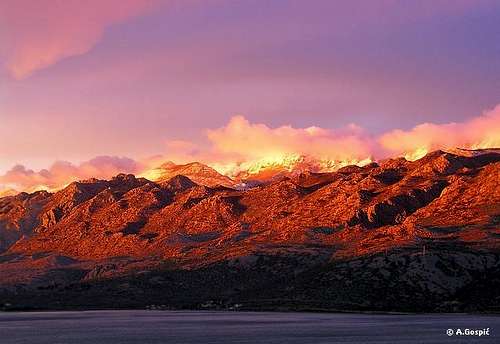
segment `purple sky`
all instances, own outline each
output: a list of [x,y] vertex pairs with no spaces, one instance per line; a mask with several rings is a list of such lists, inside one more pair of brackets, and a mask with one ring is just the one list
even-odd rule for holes
[[0,72],[0,173],[19,163],[32,168],[48,167],[55,160],[83,161],[99,155],[116,155],[137,158],[158,154],[168,155],[167,142],[171,140],[206,141],[205,129],[222,127],[235,115],[242,115],[251,123],[264,123],[270,127],[289,125],[299,128],[314,126],[333,129],[356,123],[374,136],[398,128],[406,130],[424,122],[442,123],[467,121],[500,103],[500,1],[434,1],[230,0],[136,1],[132,0],[68,1],[64,6],[53,0],[2,0],[0,6],[0,62],[4,67]]

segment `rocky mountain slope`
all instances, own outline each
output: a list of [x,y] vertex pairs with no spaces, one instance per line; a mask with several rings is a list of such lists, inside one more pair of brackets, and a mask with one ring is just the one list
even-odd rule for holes
[[227,176],[221,174],[214,169],[198,162],[194,162],[186,164],[178,165],[171,162],[167,162],[149,172],[151,179],[157,182],[161,182],[166,181],[176,176],[180,176],[181,175],[189,178],[196,183],[202,185],[210,187],[219,186],[219,185],[229,187],[235,186],[238,183]]
[[[500,232],[500,153],[492,150],[476,154],[436,151],[415,162],[393,159],[360,167],[350,165],[331,173],[305,172],[242,191],[217,176],[211,187],[197,183],[196,170],[205,178],[214,174],[197,165],[185,165],[184,170],[191,178],[179,174],[154,182],[131,175],[119,175],[108,181],[94,179],[73,183],[57,193],[38,192],[0,198],[0,304],[9,304],[4,308],[143,307],[153,304],[163,307],[213,308],[276,309],[328,309],[446,311],[477,310],[496,311],[500,305]],[[487,303],[483,295],[492,297]]]

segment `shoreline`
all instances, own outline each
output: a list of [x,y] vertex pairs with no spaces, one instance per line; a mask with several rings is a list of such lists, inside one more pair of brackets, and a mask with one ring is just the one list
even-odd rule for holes
[[42,313],[77,312],[109,312],[146,311],[150,312],[195,313],[265,313],[288,314],[333,314],[372,315],[403,315],[407,316],[426,315],[439,315],[446,316],[467,315],[490,316],[500,316],[500,313],[488,312],[409,312],[387,311],[366,311],[344,310],[311,309],[297,310],[269,310],[247,309],[238,310],[218,309],[160,309],[138,308],[86,308],[82,309],[37,309],[21,310],[17,309],[7,310],[0,310],[0,314],[17,313]]

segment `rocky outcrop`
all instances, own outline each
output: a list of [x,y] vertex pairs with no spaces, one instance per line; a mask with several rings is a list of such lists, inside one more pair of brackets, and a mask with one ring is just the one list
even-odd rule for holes
[[221,174],[214,169],[206,165],[196,162],[180,165],[169,162],[162,165],[158,168],[152,171],[153,179],[157,182],[162,182],[170,180],[177,176],[183,176],[188,178],[198,184],[211,187],[220,186],[232,187],[237,183],[230,178]]
[[17,195],[0,198],[0,253],[7,249],[14,243],[22,238],[31,236],[36,229],[41,224],[40,215],[43,211],[43,207],[50,201],[52,195],[44,191],[40,191],[32,194],[22,193]]
[[[449,228],[454,222],[462,226],[471,224],[463,238],[484,237],[492,238],[499,235],[490,223],[480,235],[481,226],[472,221],[487,222],[487,218],[498,216],[499,197],[494,176],[498,175],[500,154],[489,153],[476,156],[463,156],[437,151],[415,162],[396,159],[361,167],[345,167],[335,173],[306,173],[246,190],[198,185],[187,177],[178,175],[159,183],[128,175],[119,175],[109,181],[91,180],[73,183],[53,195],[45,194],[38,210],[30,212],[28,206],[22,209],[32,222],[13,222],[8,226],[17,226],[18,236],[9,235],[9,243],[15,243],[23,234],[36,233],[13,245],[10,251],[18,253],[48,250],[77,258],[91,259],[130,255],[142,257],[149,255],[183,257],[196,260],[196,255],[215,250],[223,255],[226,250],[234,250],[235,235],[240,251],[252,251],[260,247],[262,243],[337,246],[353,248],[358,246],[357,253],[381,250],[381,245],[368,245],[366,235],[358,234],[358,230],[370,230],[374,236],[383,235],[390,229],[394,244],[387,240],[386,246],[408,244],[421,235],[425,237],[435,235],[436,230],[426,231],[444,224]],[[179,244],[179,238],[203,233],[219,233],[199,243],[196,248],[187,250]],[[4,213],[12,214],[21,201],[14,198],[4,198]],[[234,229],[243,224],[246,228],[244,237]],[[310,228],[333,228],[336,230],[311,232]],[[472,219],[479,212],[484,220]],[[455,211],[452,219],[445,211]],[[25,194],[18,199],[36,197]],[[201,257],[200,263],[211,261]],[[471,219],[465,225],[463,219]]]
[[[313,269],[316,264],[335,264],[346,261],[353,262],[347,271],[365,281],[395,270],[408,289],[433,289],[432,293],[454,293],[475,281],[475,276],[497,268],[490,260],[499,253],[500,246],[500,155],[494,152],[466,156],[437,151],[413,163],[400,158],[360,167],[347,167],[332,173],[305,172],[247,189],[200,185],[186,176],[176,175],[159,183],[129,175],[119,175],[108,181],[95,179],[73,183],[55,194],[43,192],[0,198],[0,283],[29,283],[33,280],[44,281],[45,275],[72,273],[87,281],[108,279],[130,273],[116,259],[134,260],[134,271],[149,271],[168,262],[169,267],[192,270],[241,260],[258,262],[257,256],[286,257],[295,261],[301,257],[302,270]],[[425,288],[415,282],[414,275],[396,269],[399,260],[377,258],[384,270],[371,269],[366,277],[360,269],[374,257],[384,257],[390,251],[402,258],[420,254],[426,249],[426,266],[420,270],[415,262],[407,266],[424,279]],[[459,272],[468,277],[459,281],[443,276],[453,268],[445,253],[462,260],[469,270]],[[43,263],[37,255],[59,256],[74,260],[68,265]],[[323,290],[328,290],[326,274],[318,283],[325,283]]]
[[[350,225],[360,224],[367,228],[375,228],[384,226],[401,224],[408,216],[431,202],[435,199],[440,196],[441,191],[447,186],[447,181],[441,180],[428,186],[420,188],[415,188],[379,201],[373,202],[365,209],[358,210],[354,217],[349,220]],[[370,197],[370,193],[365,191],[360,194],[361,199],[367,201]]]

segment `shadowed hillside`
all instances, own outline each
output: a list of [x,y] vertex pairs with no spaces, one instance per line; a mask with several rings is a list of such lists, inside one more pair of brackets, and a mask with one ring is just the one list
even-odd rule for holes
[[[165,308],[317,309],[344,310],[475,311],[497,311],[500,301],[495,293],[500,284],[500,153],[492,150],[483,152],[434,152],[415,162],[393,159],[361,167],[349,166],[332,173],[304,172],[243,190],[234,189],[231,182],[198,165],[183,167],[192,174],[201,171],[210,182],[208,186],[195,183],[196,176],[177,175],[171,165],[169,172],[176,176],[156,182],[130,175],[119,175],[108,181],[95,179],[76,182],[53,194],[43,191],[0,198],[0,303],[6,308],[64,308],[145,307],[153,304]],[[225,181],[218,186],[214,179]]]

